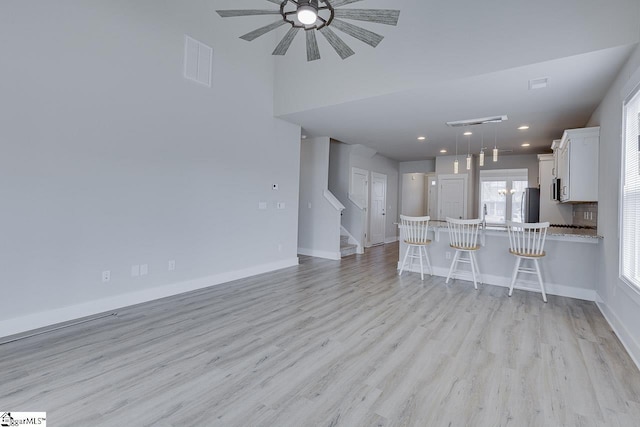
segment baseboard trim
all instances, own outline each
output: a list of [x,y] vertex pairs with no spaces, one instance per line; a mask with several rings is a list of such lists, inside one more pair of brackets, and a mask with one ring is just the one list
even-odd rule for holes
[[632,334],[627,329],[617,316],[605,303],[601,302],[603,300],[598,296],[596,304],[603,316],[607,321],[638,369],[640,370],[640,344],[634,339]]
[[213,286],[298,265],[298,257],[288,259],[259,265],[240,270],[232,271],[192,280],[157,287],[87,302],[57,309],[49,310],[15,318],[0,321],[0,338],[20,334],[42,328],[115,310],[122,308]]
[[390,238],[386,238],[384,243],[387,244],[394,243],[398,241],[399,240],[397,236],[396,237]]
[[[547,294],[589,301],[596,301],[596,290],[582,289],[564,285],[548,283],[544,283]],[[512,278],[487,274],[482,274],[482,279],[484,284],[508,288]],[[433,267],[433,274],[440,277],[447,277],[449,268],[441,267]],[[540,292],[540,288],[532,288],[520,285],[513,288],[515,289],[536,292]],[[413,269],[405,268],[405,271],[420,272],[419,267],[414,265]],[[458,279],[463,280],[472,280],[470,272],[468,276],[459,276]],[[398,261],[398,270],[402,266]],[[425,272],[428,270],[425,265]]]
[[324,251],[304,248],[298,248],[298,254],[308,256],[327,259],[334,260],[341,260],[341,253],[339,252]]

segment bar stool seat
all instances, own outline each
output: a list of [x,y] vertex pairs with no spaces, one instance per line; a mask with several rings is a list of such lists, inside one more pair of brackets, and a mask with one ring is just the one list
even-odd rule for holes
[[[516,257],[516,263],[513,272],[508,296],[509,295],[511,298],[515,284],[520,273],[527,274],[536,275],[538,280],[544,303],[548,302],[539,264],[538,260],[545,256],[544,245],[546,238],[546,233],[549,226],[549,222],[541,223],[525,223],[507,222],[510,244],[509,252]],[[533,262],[533,268],[522,266],[522,260],[528,260]]]
[[[400,215],[401,223],[401,237],[407,245],[407,249],[399,273],[400,276],[403,272],[409,258],[411,261],[409,266],[412,267],[414,259],[418,259],[420,263],[421,280],[424,280],[424,271],[423,260],[425,260],[428,267],[430,275],[434,275],[426,247],[432,242],[427,237],[429,216],[415,217]],[[416,249],[418,252],[416,255]]]

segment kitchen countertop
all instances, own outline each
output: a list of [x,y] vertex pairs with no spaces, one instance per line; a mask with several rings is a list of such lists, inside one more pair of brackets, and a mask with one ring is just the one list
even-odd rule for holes
[[[603,237],[597,234],[597,229],[578,229],[559,227],[549,227],[547,234],[547,237],[565,237],[573,239],[602,239]],[[447,229],[447,225],[446,221],[438,220],[432,220],[429,225],[435,230],[442,231],[442,229]],[[497,225],[495,226],[486,226],[485,232],[507,233],[507,230],[506,226],[501,226]]]

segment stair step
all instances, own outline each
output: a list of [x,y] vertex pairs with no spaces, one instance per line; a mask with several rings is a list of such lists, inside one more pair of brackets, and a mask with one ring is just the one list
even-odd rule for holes
[[341,257],[344,257],[356,254],[357,250],[357,245],[351,244],[347,244],[345,245],[341,245],[340,249],[341,255]]

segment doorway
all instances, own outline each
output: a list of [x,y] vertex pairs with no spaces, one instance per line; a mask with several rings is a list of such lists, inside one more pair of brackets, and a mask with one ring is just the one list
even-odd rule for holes
[[383,174],[372,172],[371,175],[371,194],[370,217],[369,225],[370,223],[369,241],[370,245],[375,245],[384,244],[385,240],[386,220],[386,208],[387,186],[387,176]]
[[465,175],[441,175],[438,177],[439,184],[438,205],[439,219],[443,220],[448,217],[456,219],[462,219],[467,218],[467,181],[468,177]]

